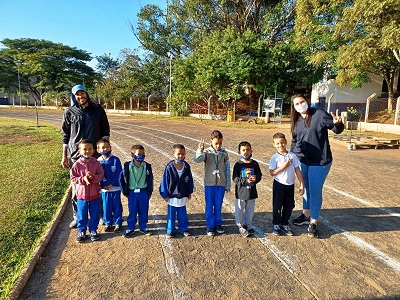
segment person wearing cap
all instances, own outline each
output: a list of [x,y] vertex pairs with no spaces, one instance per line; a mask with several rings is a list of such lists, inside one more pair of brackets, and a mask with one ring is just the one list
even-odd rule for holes
[[[81,140],[86,139],[90,141],[96,150],[96,142],[102,138],[109,139],[110,132],[110,128],[107,116],[105,111],[100,105],[93,102],[84,86],[79,84],[72,87],[71,106],[66,109],[64,113],[61,127],[63,144],[61,166],[66,169],[68,169],[79,159],[80,155],[78,151],[78,145]],[[74,184],[72,184],[72,200],[73,216],[74,218],[69,225],[70,228],[75,228],[77,224],[76,221],[76,212],[77,204],[74,189]],[[93,157],[97,158],[101,155],[95,150]]]

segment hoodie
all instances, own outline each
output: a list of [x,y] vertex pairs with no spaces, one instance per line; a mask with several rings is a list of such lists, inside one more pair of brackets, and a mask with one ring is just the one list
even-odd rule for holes
[[[95,150],[96,148],[96,143],[103,137],[109,137],[110,133],[110,128],[107,116],[105,111],[99,104],[93,103],[83,86],[76,86],[72,89],[76,91],[76,87],[81,87],[77,90],[82,90],[86,92],[89,106],[85,107],[81,107],[76,100],[74,94],[71,95],[72,106],[67,108],[64,114],[61,127],[62,135],[62,144],[68,148],[68,157],[74,161],[79,158],[78,147],[79,142],[83,139],[87,139],[92,142]],[[99,154],[96,151],[93,156],[98,158]]]
[[[83,158],[81,157],[74,163],[70,171],[70,178],[72,182],[76,184],[76,193],[77,199],[88,200],[94,200],[100,197],[100,183],[104,177],[104,173],[103,168],[100,163],[95,157],[91,157],[88,162]],[[88,171],[92,172],[94,176],[89,185],[86,184],[83,179]]]

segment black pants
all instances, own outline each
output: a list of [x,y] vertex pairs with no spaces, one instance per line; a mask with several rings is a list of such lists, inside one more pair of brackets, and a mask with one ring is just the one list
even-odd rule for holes
[[292,211],[295,206],[294,197],[294,185],[286,185],[282,184],[275,180],[274,179],[273,186],[273,219],[272,221],[273,225],[288,225],[289,221]]

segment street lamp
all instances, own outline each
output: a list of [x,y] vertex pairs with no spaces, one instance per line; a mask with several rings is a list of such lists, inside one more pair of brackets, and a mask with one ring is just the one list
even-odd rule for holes
[[[167,54],[169,58],[169,103],[172,99],[172,60],[173,56],[172,52],[168,51]],[[167,113],[168,111],[168,103],[167,101],[166,108]]]

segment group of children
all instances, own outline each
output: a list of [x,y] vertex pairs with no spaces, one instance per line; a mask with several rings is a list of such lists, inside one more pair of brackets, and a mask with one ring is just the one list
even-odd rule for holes
[[[105,232],[122,232],[122,214],[121,191],[128,199],[128,210],[127,225],[122,236],[126,238],[134,234],[137,221],[140,233],[151,236],[151,232],[147,227],[148,219],[149,201],[153,191],[154,181],[151,164],[145,161],[145,148],[141,145],[134,145],[131,149],[132,160],[124,163],[123,168],[119,158],[111,154],[111,146],[108,139],[102,139],[97,142],[97,152],[102,155],[97,159],[93,158],[94,149],[91,141],[83,140],[79,143],[79,152],[81,156],[73,165],[70,172],[71,179],[76,185],[76,193],[78,205],[77,220],[78,235],[76,241],[84,242],[88,226],[91,241],[99,240],[97,229],[100,217],[104,218]],[[211,146],[205,149],[203,138],[200,142],[193,159],[197,163],[204,162],[204,178],[205,212],[207,235],[223,234],[222,205],[224,196],[231,188],[230,164],[227,151],[222,147],[223,137],[221,131],[215,130],[211,133]],[[294,207],[294,185],[296,175],[300,183],[299,190],[301,196],[304,192],[303,180],[300,169],[300,163],[296,155],[286,150],[287,141],[283,133],[276,133],[273,137],[273,143],[278,152],[271,157],[269,167],[270,175],[274,177],[273,190],[273,234],[278,235],[282,233],[292,235],[288,222]],[[167,224],[167,237],[175,237],[177,220],[178,231],[185,236],[190,236],[186,205],[195,189],[190,165],[185,161],[186,151],[182,144],[174,144],[173,149],[173,160],[166,165],[159,188],[159,193],[168,205]],[[252,150],[250,142],[242,141],[238,147],[239,159],[233,167],[232,179],[235,184],[235,221],[240,234],[246,237],[255,233],[252,223],[256,198],[258,197],[256,185],[263,177],[258,163],[252,157]],[[99,215],[103,206],[103,216]]]

